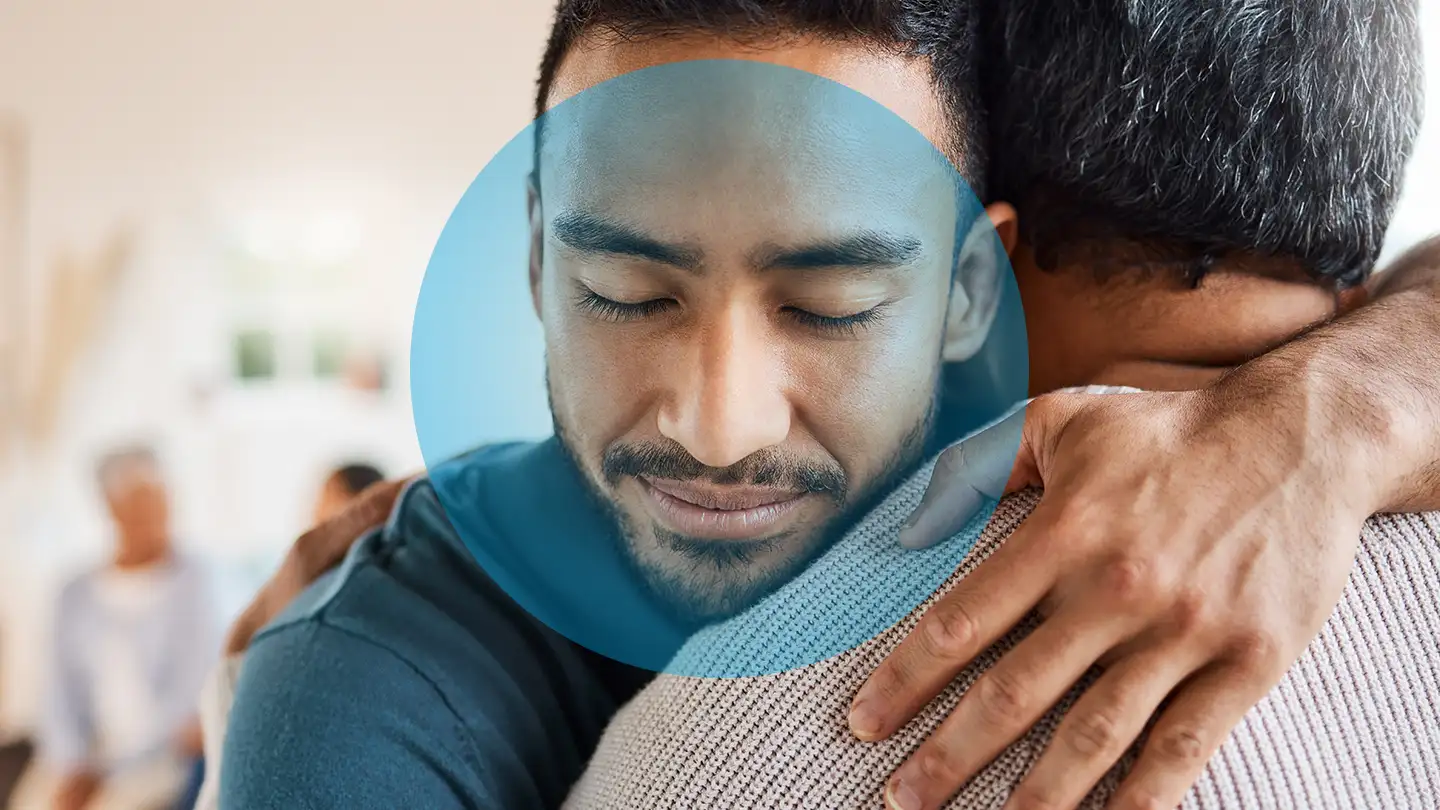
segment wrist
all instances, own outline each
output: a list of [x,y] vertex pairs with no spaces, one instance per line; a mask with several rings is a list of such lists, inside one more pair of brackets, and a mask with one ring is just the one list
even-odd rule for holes
[[1352,516],[1362,519],[1388,508],[1396,500],[1403,481],[1424,454],[1416,431],[1418,420],[1373,375],[1326,340],[1307,339],[1296,342],[1246,364],[1212,386],[1212,395],[1219,406],[1244,418],[1261,420],[1264,433],[1255,433],[1290,462],[1290,473],[1306,480]]

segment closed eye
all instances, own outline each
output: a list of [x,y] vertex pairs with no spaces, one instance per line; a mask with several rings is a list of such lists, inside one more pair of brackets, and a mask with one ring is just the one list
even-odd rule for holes
[[837,317],[820,315],[806,310],[794,307],[786,307],[784,311],[802,325],[822,333],[853,336],[863,328],[871,326],[883,319],[886,304],[881,304],[870,309],[850,315]]
[[577,303],[580,309],[612,322],[620,322],[638,319],[655,315],[668,309],[677,303],[672,299],[664,298],[632,303],[621,302],[602,296],[590,289],[582,287],[578,295]]

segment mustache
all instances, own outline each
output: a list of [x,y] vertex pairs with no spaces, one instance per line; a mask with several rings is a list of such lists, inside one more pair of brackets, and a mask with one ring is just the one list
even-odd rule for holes
[[606,450],[602,460],[602,474],[612,487],[624,476],[647,477],[683,481],[704,480],[719,485],[744,485],[778,487],[802,492],[826,495],[839,502],[844,501],[848,488],[846,475],[838,463],[796,458],[773,449],[760,450],[732,465],[722,468],[710,467],[698,461],[675,441],[615,444]]

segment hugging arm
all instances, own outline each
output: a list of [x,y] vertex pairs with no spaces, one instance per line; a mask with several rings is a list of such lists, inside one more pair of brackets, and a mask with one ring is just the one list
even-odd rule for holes
[[892,735],[960,671],[1034,608],[1045,618],[1034,633],[985,674],[889,784],[891,805],[906,810],[937,807],[1094,666],[1104,672],[1066,717],[1045,754],[1020,785],[1007,807],[1071,808],[1138,737],[1147,735],[1141,756],[1111,803],[1112,808],[1175,806],[1241,717],[1272,688],[1315,636],[1345,590],[1364,520],[1375,513],[1440,509],[1440,239],[1431,239],[1403,257],[1370,285],[1370,303],[1254,360],[1202,390],[1101,396],[1061,393],[1040,397],[983,443],[1013,454],[996,466],[950,450],[940,465],[905,545],[922,546],[952,534],[969,514],[955,503],[977,504],[982,493],[1042,485],[1042,503],[1003,549],[936,605],[860,690],[852,707],[851,728],[864,740]]

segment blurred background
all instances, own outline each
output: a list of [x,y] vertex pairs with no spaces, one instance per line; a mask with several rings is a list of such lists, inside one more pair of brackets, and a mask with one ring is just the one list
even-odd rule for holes
[[[211,572],[217,627],[231,619],[311,519],[332,469],[362,461],[394,476],[421,468],[407,391],[410,322],[426,261],[451,209],[489,158],[531,121],[532,89],[551,14],[546,0],[323,0],[222,3],[187,0],[0,0],[0,745],[32,735],[39,719],[57,598],[62,583],[112,557],[116,530],[94,476],[97,459],[117,447],[142,444],[154,449],[170,503],[170,529],[179,547]],[[1387,247],[1387,258],[1440,228],[1440,116],[1430,115]],[[1430,3],[1425,21],[1432,87],[1440,86],[1440,9]],[[540,353],[538,329],[493,345],[495,354]],[[549,420],[486,425],[494,436],[529,436]],[[524,394],[544,403],[538,377]]]

